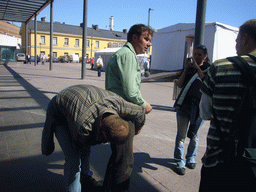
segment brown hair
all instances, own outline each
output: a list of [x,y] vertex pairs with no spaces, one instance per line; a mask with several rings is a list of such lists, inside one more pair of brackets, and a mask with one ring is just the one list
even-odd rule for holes
[[134,34],[138,36],[139,38],[143,32],[148,31],[148,35],[149,34],[153,36],[154,32],[151,28],[143,24],[135,24],[137,25],[133,25],[129,30],[127,37],[127,41],[130,42],[131,42],[132,38],[132,37]]
[[240,35],[248,34],[251,38],[253,38],[255,44],[256,42],[256,19],[252,19],[247,21],[242,25],[240,26],[239,31]]
[[106,136],[108,141],[111,143],[118,144],[116,145],[125,143],[128,138],[130,134],[130,131],[128,122],[124,120],[117,115],[108,115],[108,116],[104,118],[104,123]]

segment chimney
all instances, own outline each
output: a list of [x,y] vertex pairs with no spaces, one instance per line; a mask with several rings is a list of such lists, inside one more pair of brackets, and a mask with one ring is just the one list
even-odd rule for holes
[[93,25],[93,29],[98,30],[98,25]]
[[41,17],[41,21],[44,22],[46,21],[46,17]]
[[125,33],[127,33],[127,29],[123,29],[123,33],[127,34]]
[[112,15],[110,18],[110,30],[113,31],[114,29],[114,17]]

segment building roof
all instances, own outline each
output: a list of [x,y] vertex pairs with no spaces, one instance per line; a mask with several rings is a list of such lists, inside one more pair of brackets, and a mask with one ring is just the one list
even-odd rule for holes
[[34,17],[34,15],[36,15],[47,6],[49,5],[49,3],[53,0],[7,0],[3,0],[1,1],[0,2],[0,20],[1,20],[26,23]]
[[[177,23],[177,24],[162,28],[157,30],[158,33],[168,33],[173,32],[180,31],[195,30],[195,23]],[[228,25],[217,22],[211,22],[209,23],[205,23],[205,27],[215,26],[219,26],[229,30],[236,31],[238,31],[238,28]]]
[[0,34],[4,34],[10,36],[14,36],[20,38],[21,38],[20,33],[19,35],[20,29],[21,28],[17,26],[7,22],[3,21],[0,20]]
[[[127,38],[127,33],[125,30],[122,32],[109,30],[101,29],[95,29],[88,27],[87,28],[87,36],[90,36],[102,38],[115,39],[126,40]],[[60,33],[65,34],[82,36],[83,32],[83,28],[79,26],[71,25],[63,23],[57,22],[53,22],[53,33]],[[40,32],[50,32],[50,22],[41,21],[37,21],[37,31]],[[28,24],[28,30],[34,31],[34,21],[30,21]]]

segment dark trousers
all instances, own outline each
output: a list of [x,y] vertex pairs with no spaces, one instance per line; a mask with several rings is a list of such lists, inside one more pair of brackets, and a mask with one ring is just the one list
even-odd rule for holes
[[102,76],[101,75],[101,73],[102,67],[98,67],[97,69],[98,73],[98,77]]
[[111,148],[112,152],[111,156],[109,160],[105,176],[104,183],[105,192],[124,192],[129,190],[130,180],[130,176],[132,172],[133,168],[134,159],[133,152],[133,140],[135,133],[135,127],[133,123],[129,122],[130,129],[131,133],[128,139],[125,143],[121,145],[117,145],[111,144]]
[[206,167],[202,166],[201,173],[201,179],[200,183],[199,192],[210,192],[210,191],[214,192],[218,191],[219,192],[225,192],[230,191],[235,192],[233,191],[239,192],[256,191],[256,178],[251,168],[245,165],[245,163],[239,163],[239,164],[231,166],[231,165],[224,164],[220,164],[216,166],[212,167]]

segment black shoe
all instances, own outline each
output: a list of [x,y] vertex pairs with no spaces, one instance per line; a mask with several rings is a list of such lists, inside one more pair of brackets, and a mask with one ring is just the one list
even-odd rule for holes
[[82,175],[81,173],[81,181],[82,191],[84,191],[88,192],[86,191],[90,192],[88,191],[95,192],[102,192],[103,190],[103,186],[98,183],[95,179],[90,176],[86,175]]
[[186,167],[188,167],[190,169],[195,169],[196,167],[196,163],[186,163]]
[[181,167],[176,167],[176,173],[180,175],[185,175],[185,168],[183,167],[179,168]]

